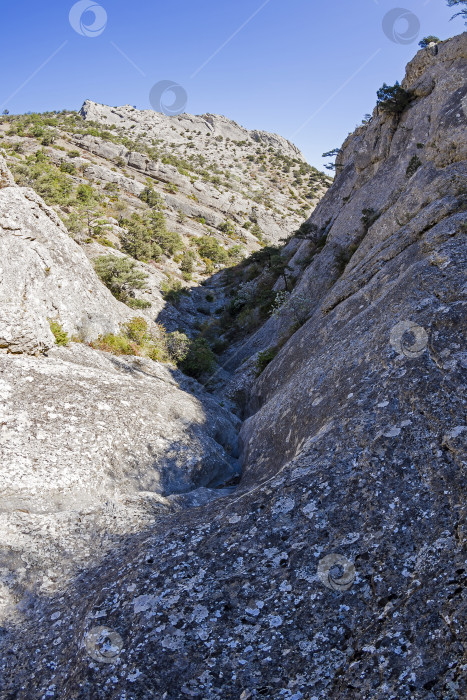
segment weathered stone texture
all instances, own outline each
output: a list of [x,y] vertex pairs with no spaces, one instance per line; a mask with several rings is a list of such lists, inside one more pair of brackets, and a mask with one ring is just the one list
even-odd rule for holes
[[[338,178],[311,218],[314,240],[290,245],[294,269],[314,250],[314,258],[302,269],[292,298],[308,300],[308,319],[297,332],[288,305],[235,353],[234,366],[289,333],[290,338],[258,379],[244,380],[239,366],[236,385],[249,394],[248,414],[241,431],[244,474],[235,492],[196,508],[158,519],[127,539],[101,565],[85,570],[60,596],[32,598],[19,627],[10,629],[4,640],[4,698],[156,698],[242,699],[256,698],[398,700],[458,700],[467,696],[466,629],[466,459],[466,246],[467,112],[462,108],[467,70],[467,33],[439,45],[438,52],[422,50],[408,66],[404,87],[416,90],[414,101],[399,119],[380,113],[349,137],[342,148]],[[421,161],[415,172],[406,171],[414,155]],[[316,250],[316,240],[327,235],[325,245]]]

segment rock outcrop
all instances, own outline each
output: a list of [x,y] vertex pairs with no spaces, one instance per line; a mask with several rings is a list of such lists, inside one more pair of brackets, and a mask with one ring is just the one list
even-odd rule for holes
[[0,619],[29,591],[35,588],[42,593],[50,593],[79,567],[96,560],[117,542],[119,536],[140,530],[157,516],[176,510],[185,505],[196,505],[223,492],[216,489],[238,473],[238,421],[202,390],[198,383],[145,358],[115,358],[78,344],[48,352],[48,357],[0,355],[1,440],[0,483]]
[[56,343],[48,321],[58,321],[66,332],[88,342],[105,333],[118,332],[119,325],[134,315],[129,308],[117,301],[99,280],[90,262],[82,250],[70,237],[65,227],[54,211],[31,189],[16,187],[7,169],[3,170],[7,186],[0,188],[0,348],[13,353],[33,353],[44,352]]
[[343,144],[336,181],[307,224],[309,240],[291,241],[288,252],[298,282],[280,311],[227,358],[241,378],[241,361],[275,344],[277,355],[250,387],[246,419],[241,430],[243,476],[234,494],[158,519],[126,538],[99,566],[89,567],[56,596],[33,595],[22,609],[22,619],[5,634],[2,666],[4,698],[222,698],[365,699],[402,698],[455,700],[466,696],[466,452],[465,393],[467,358],[465,350],[467,122],[466,110],[467,33],[438,45],[438,51],[421,50],[409,65],[403,85],[414,97],[402,114],[375,113],[370,123],[358,128]]
[[[193,172],[184,171],[174,163],[153,160],[149,155],[116,143],[109,142],[93,135],[76,135],[73,140],[76,145],[105,160],[124,164],[134,172],[152,178],[164,197],[170,214],[175,220],[180,211],[192,220],[201,219],[216,229],[228,218],[240,225],[249,220],[255,221],[268,239],[275,243],[288,236],[301,222],[300,209],[312,210],[330,183],[326,176],[316,171],[311,172],[312,193],[307,182],[288,174],[291,169],[305,167],[311,171],[299,149],[283,137],[263,131],[249,131],[236,123],[220,115],[208,115],[196,116],[185,114],[175,117],[148,110],[138,110],[129,105],[114,108],[87,100],[80,111],[86,121],[113,130],[109,134],[122,132],[148,145],[157,143],[159,148],[167,148],[170,144],[170,152],[180,159],[199,159],[197,169]],[[99,172],[96,177],[117,183],[119,175],[110,170],[106,173]],[[163,188],[168,184],[177,186],[179,192],[167,195]],[[256,239],[244,229],[245,242],[250,246],[254,244]],[[208,170],[218,174],[218,181],[211,181],[205,177]],[[274,168],[270,165],[275,157],[277,161]],[[85,173],[91,175],[92,169]]]
[[[16,186],[3,158],[0,165],[3,185],[0,194],[0,621],[33,589],[51,593],[80,567],[96,561],[125,534],[139,530],[155,517],[218,497],[227,483],[238,478],[238,420],[193,381],[169,366],[141,357],[119,358],[90,348],[88,343],[107,333],[117,333],[137,313],[115,299],[98,278],[82,248],[72,240],[57,214],[31,189]],[[52,321],[73,341],[66,347],[58,347],[50,325]],[[156,292],[148,288],[147,295],[156,297]]]

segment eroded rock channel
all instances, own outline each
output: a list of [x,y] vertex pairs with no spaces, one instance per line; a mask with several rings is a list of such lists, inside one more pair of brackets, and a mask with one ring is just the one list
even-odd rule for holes
[[[304,227],[284,248],[281,255],[295,277],[293,289],[261,325],[224,350],[217,376],[206,387],[151,360],[113,358],[85,347],[51,350],[46,358],[17,353],[18,344],[53,348],[41,315],[13,298],[0,320],[0,337],[11,352],[0,357],[4,369],[0,391],[6,407],[2,419],[10,461],[4,476],[2,590],[21,601],[15,618],[6,618],[2,649],[2,698],[256,698],[460,698],[466,696],[466,424],[465,420],[466,350],[467,34],[420,51],[409,65],[401,88],[411,96],[400,115],[378,110],[342,146],[336,180]],[[8,206],[9,227],[3,228],[2,245],[37,248],[28,265],[41,265],[43,240],[25,243],[29,220],[41,220],[40,230],[54,236],[54,251],[68,234],[33,197],[10,183],[0,191],[0,205]],[[78,295],[71,309],[60,309],[65,321],[80,327],[120,320],[121,307],[101,284],[91,295],[102,313],[88,317],[89,303]],[[260,296],[268,262],[232,295],[240,306]],[[48,304],[50,285],[60,284],[58,272],[34,280],[34,295]],[[244,470],[238,487],[212,499],[213,488],[238,475],[238,458]],[[183,304],[201,307],[214,289],[198,288]],[[73,272],[82,280],[87,273],[87,260],[76,245]],[[210,281],[229,295],[233,282],[223,273]],[[65,561],[83,561],[65,585]],[[100,536],[105,555],[92,554]],[[152,471],[138,466],[148,461],[161,467]],[[275,292],[285,291],[279,275]],[[17,428],[9,433],[12,414]]]

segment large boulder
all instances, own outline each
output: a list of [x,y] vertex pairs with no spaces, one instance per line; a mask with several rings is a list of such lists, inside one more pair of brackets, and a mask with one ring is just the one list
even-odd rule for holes
[[[120,324],[134,315],[129,308],[117,301],[101,283],[81,248],[70,237],[65,227],[57,215],[32,189],[15,187],[10,179],[8,185],[0,189],[0,347],[11,352],[43,352],[54,345],[55,340],[50,330],[49,321],[57,320],[65,331],[87,342],[102,334],[118,331]],[[11,178],[5,168],[6,178]]]
[[99,559],[123,534],[142,530],[157,516],[220,495],[219,487],[237,474],[238,421],[203,391],[198,383],[163,365],[144,358],[115,358],[79,344],[68,347],[50,351],[47,357],[0,354],[0,620],[8,613],[10,605],[22,599],[26,591],[36,586],[44,593],[63,586],[67,577],[80,566]]

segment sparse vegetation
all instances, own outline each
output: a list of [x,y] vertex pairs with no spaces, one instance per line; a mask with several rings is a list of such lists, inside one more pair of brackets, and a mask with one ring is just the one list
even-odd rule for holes
[[406,177],[409,178],[413,176],[418,169],[422,164],[421,160],[417,157],[419,156],[414,155],[410,160],[406,170]]
[[398,81],[392,86],[388,86],[385,82],[383,85],[377,92],[377,105],[382,111],[397,115],[399,115],[405,110],[412,100],[412,94],[401,87]]
[[100,279],[117,299],[125,303],[134,296],[134,290],[144,288],[147,275],[138,269],[135,261],[125,257],[121,258],[114,255],[99,256],[94,262],[94,267]]
[[37,151],[34,155],[28,156],[23,162],[12,164],[11,168],[16,180],[17,184],[34,188],[39,195],[50,205],[55,204],[66,205],[72,200],[73,182],[69,177],[51,164],[46,154],[42,151]]
[[[186,150],[195,146],[193,133],[185,131],[187,141],[182,151],[179,143],[169,143],[140,132],[136,126],[132,132],[115,124],[109,125],[84,119],[77,112],[65,111],[40,114],[11,115],[6,112],[0,117],[2,146],[12,158],[15,178],[20,185],[33,187],[58,214],[77,244],[97,244],[119,250],[135,260],[153,264],[173,276],[176,265],[181,279],[187,282],[213,273],[221,267],[227,268],[239,265],[255,244],[253,239],[245,234],[247,228],[262,246],[268,243],[258,221],[257,206],[265,207],[285,219],[290,216],[306,216],[308,210],[307,199],[317,199],[319,193],[332,182],[329,178],[297,157],[292,157],[263,144],[224,139],[217,163],[210,155]],[[91,154],[79,139],[82,135],[117,144],[130,152],[173,167],[192,184],[202,180],[218,189],[229,203],[225,209],[225,218],[216,231],[206,220],[202,211],[191,214],[180,209],[173,215],[173,208],[166,209],[163,190],[176,195],[178,179],[165,183],[145,177],[143,190],[136,199],[133,187],[128,188],[124,181],[100,179],[93,165],[99,164],[99,153]],[[128,157],[112,157],[111,171],[141,183],[141,177],[126,170]],[[189,227],[196,220],[205,230],[199,238],[178,230],[175,223]],[[273,200],[276,189],[290,193],[291,206],[285,210]],[[149,308],[150,302],[138,299],[131,293],[123,295],[126,303],[134,308]],[[226,165],[222,153],[232,150],[232,166]],[[202,201],[202,195],[192,192],[186,196],[195,202]],[[219,139],[209,139],[211,147],[221,143]],[[249,200],[250,204],[240,210],[241,200]],[[74,144],[67,148],[63,141]],[[286,272],[287,284],[292,280]]]
[[256,368],[257,376],[259,376],[264,370],[272,361],[278,353],[279,349],[277,346],[275,346],[259,353],[256,360]]
[[419,46],[422,48],[426,48],[427,47],[432,43],[436,44],[440,42],[441,40],[437,37],[433,35],[428,35],[430,36],[425,37],[419,42]]
[[55,344],[59,346],[67,346],[69,342],[69,338],[67,333],[64,330],[58,320],[54,319],[49,319],[49,323],[50,329],[55,339]]

